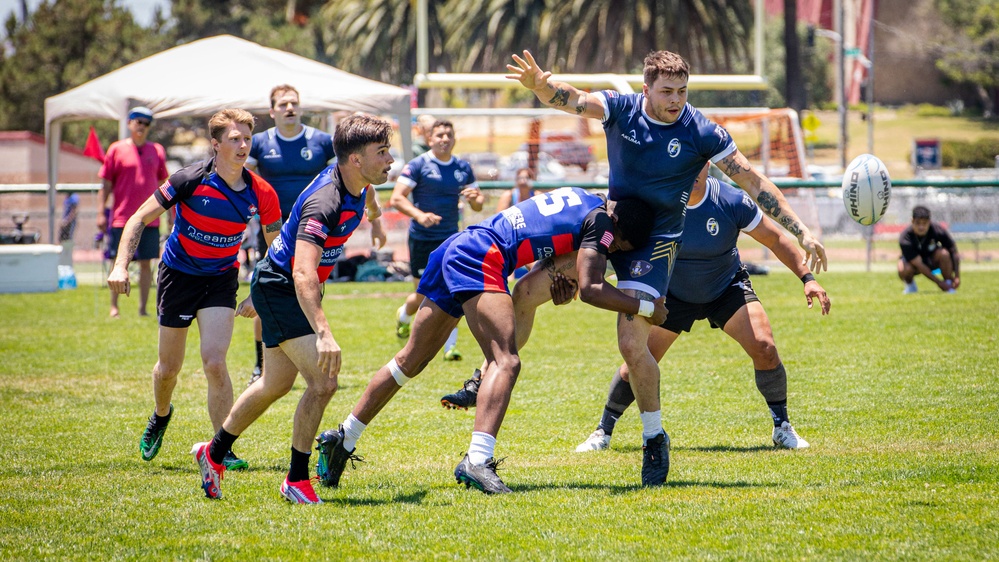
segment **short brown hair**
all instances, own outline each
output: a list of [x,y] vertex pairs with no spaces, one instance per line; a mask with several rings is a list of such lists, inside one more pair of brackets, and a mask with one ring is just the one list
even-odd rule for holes
[[389,144],[392,127],[388,121],[363,113],[356,113],[338,122],[334,135],[334,151],[338,159],[346,159],[349,155],[362,151],[366,145],[373,143],[381,144]]
[[662,50],[650,52],[644,60],[643,78],[646,85],[651,87],[657,79],[663,76],[673,79],[681,79],[685,80],[689,79],[689,64],[679,55],[669,51]]
[[300,95],[297,89],[291,85],[285,84],[275,86],[270,93],[270,106],[272,110],[275,106],[276,100],[281,94],[288,92],[294,92],[296,96],[300,99]]
[[208,124],[211,138],[222,142],[221,136],[231,123],[235,123],[247,125],[252,133],[255,123],[255,119],[253,115],[243,109],[233,108],[228,108],[215,113],[210,119]]

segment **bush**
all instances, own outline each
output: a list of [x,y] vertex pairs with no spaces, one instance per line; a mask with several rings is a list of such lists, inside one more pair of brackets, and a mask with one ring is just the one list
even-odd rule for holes
[[917,105],[916,110],[916,115],[919,117],[949,117],[954,115],[954,113],[950,108],[942,106],[938,106],[926,103]]
[[942,141],[942,165],[946,168],[991,168],[995,166],[995,159],[999,152],[999,139],[981,139],[974,141],[946,140]]

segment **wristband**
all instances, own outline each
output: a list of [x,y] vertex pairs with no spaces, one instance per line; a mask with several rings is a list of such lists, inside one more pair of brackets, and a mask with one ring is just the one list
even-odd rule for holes
[[653,314],[655,309],[653,301],[644,300],[640,300],[640,304],[638,314],[640,316],[647,317],[651,317]]
[[815,279],[813,274],[809,272],[800,277],[800,279],[804,285],[811,281],[814,281]]

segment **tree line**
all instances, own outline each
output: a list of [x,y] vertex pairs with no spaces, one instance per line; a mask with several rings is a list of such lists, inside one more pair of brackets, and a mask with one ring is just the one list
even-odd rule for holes
[[[416,2],[412,0],[172,0],[169,16],[158,12],[149,26],[141,26],[117,0],[46,0],[30,13],[6,15],[3,43],[0,47],[0,129],[44,130],[44,99],[159,51],[205,37],[229,34],[308,57],[365,77],[395,84],[409,84],[416,70]],[[504,72],[510,54],[528,47],[553,72],[595,72],[640,73],[644,55],[654,49],[669,49],[683,54],[697,74],[749,73],[752,66],[753,3],[738,0],[428,0],[430,65],[432,71],[467,72]],[[768,21],[766,73],[774,86],[762,94],[733,93],[721,103],[803,107],[830,100],[828,52],[800,40],[807,32],[800,26]],[[934,0],[940,8],[954,14],[947,22],[971,31],[961,36],[967,42],[939,63],[952,79],[979,83],[984,99],[996,99],[999,51],[999,4],[989,0]],[[70,126],[63,131],[67,141],[82,144],[85,128]],[[100,131],[105,138],[116,136],[116,126],[108,124]],[[961,58],[969,49],[989,54]],[[701,105],[718,103],[706,93]],[[785,0],[785,6],[793,10],[794,0]]]

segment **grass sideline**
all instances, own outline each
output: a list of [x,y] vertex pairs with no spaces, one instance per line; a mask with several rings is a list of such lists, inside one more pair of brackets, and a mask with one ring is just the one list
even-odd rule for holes
[[[577,454],[572,451],[598,422],[611,373],[618,364],[612,314],[574,303],[564,309],[543,307],[496,451],[507,459],[500,474],[516,493],[494,498],[457,486],[451,473],[468,444],[472,413],[444,411],[438,397],[457,388],[477,363],[473,340],[463,326],[460,343],[467,360],[456,364],[436,360],[401,392],[364,435],[358,450],[368,461],[346,474],[339,490],[318,489],[324,506],[290,506],[277,495],[287,464],[292,416],[302,383],[258,420],[235,445],[252,469],[227,475],[222,502],[203,498],[189,445],[210,436],[195,329],[174,398],[176,412],[159,456],[149,464],[139,459],[137,442],[153,403],[149,375],[156,353],[156,321],[136,317],[135,297],[124,299],[121,321],[106,319],[106,292],[93,286],[50,294],[0,296],[0,547],[0,559],[299,559],[388,560],[413,559],[551,560],[640,559],[926,559],[975,560],[999,558],[999,345],[999,271],[968,269],[958,295],[944,295],[921,281],[919,294],[904,298],[893,272],[827,272],[818,277],[834,300],[831,317],[805,308],[800,282],[784,271],[753,279],[772,320],[779,349],[789,372],[789,407],[793,422],[813,448],[798,452],[772,450],[769,417],[754,385],[750,361],[733,341],[700,322],[662,361],[664,422],[674,441],[669,485],[655,490],[640,488],[640,425],[633,409],[623,416],[609,452]],[[390,319],[400,300],[380,295],[406,292],[409,284],[328,284],[325,306],[345,356],[340,388],[326,412],[323,429],[340,423],[370,377],[399,347]],[[251,322],[238,318],[228,363],[238,392],[252,365]]]

